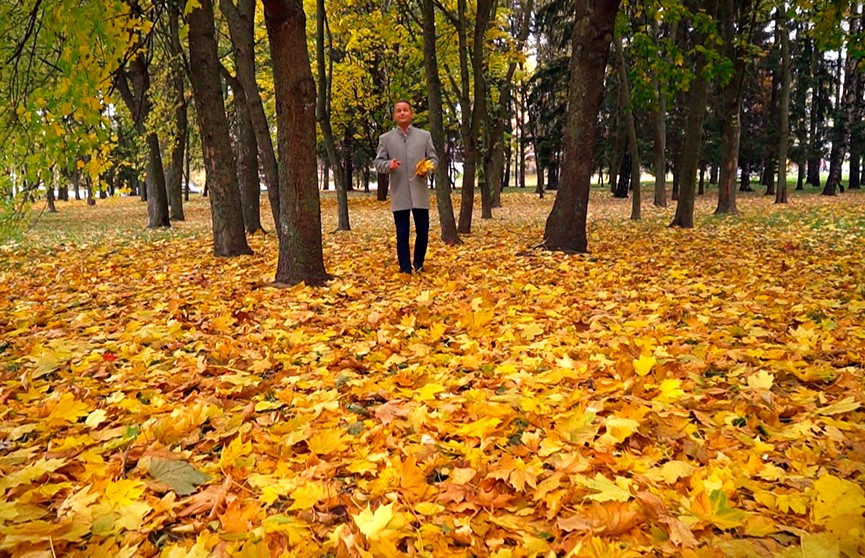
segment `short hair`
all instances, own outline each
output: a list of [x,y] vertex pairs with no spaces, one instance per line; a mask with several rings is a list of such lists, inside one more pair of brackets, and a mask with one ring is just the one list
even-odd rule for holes
[[413,110],[413,106],[412,105],[408,100],[404,99],[400,99],[395,102],[393,106],[395,110],[397,105],[403,103],[407,105],[411,110]]

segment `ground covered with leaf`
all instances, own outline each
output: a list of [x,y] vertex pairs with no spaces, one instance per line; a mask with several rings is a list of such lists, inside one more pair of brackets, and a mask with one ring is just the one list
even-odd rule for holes
[[740,199],[741,217],[714,218],[712,199],[699,202],[696,230],[669,229],[673,209],[644,208],[645,221],[629,222],[629,201],[592,193],[589,255],[550,254],[536,249],[552,199],[509,193],[493,221],[475,220],[475,232],[456,248],[438,243],[435,223],[426,273],[409,277],[397,275],[389,206],[361,196],[351,198],[352,232],[333,233],[336,211],[332,197],[323,201],[326,267],[335,278],[324,288],[272,288],[278,245],[271,234],[250,239],[256,255],[228,260],[212,258],[206,201],[196,199],[186,208],[190,219],[169,231],[145,231],[145,205],[133,199],[100,200],[96,207],[61,204],[61,214],[40,216],[22,243],[0,247],[0,556],[444,556],[717,557],[724,556],[851,557],[865,555],[863,393],[865,350],[865,196],[854,192],[833,198],[801,194],[780,208],[761,195]]

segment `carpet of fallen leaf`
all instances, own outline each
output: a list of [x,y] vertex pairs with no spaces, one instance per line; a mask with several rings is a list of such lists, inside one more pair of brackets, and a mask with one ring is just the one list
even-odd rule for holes
[[335,201],[324,196],[325,262],[334,279],[324,288],[272,288],[278,246],[272,234],[251,236],[254,257],[212,258],[207,201],[195,198],[187,207],[188,220],[167,231],[146,231],[145,204],[130,198],[60,205],[61,214],[39,216],[23,241],[0,250],[0,556],[320,557],[412,556],[741,557],[851,557],[865,555],[865,452],[863,376],[865,372],[865,194],[799,195],[782,208],[760,195],[739,199],[741,217],[716,219],[712,199],[700,199],[695,230],[669,229],[673,209],[644,208],[644,221],[629,222],[629,202],[592,192],[589,255],[550,254],[536,249],[552,199],[508,193],[493,220],[475,219],[474,232],[457,248],[439,242],[436,213],[426,273],[412,276],[397,275],[389,206],[360,195],[351,198],[352,232],[335,232]]

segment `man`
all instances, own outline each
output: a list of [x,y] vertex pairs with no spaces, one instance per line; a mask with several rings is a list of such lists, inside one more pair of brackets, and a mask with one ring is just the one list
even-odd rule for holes
[[[397,253],[400,271],[409,274],[422,270],[427,249],[429,232],[429,190],[427,176],[431,170],[417,174],[417,164],[427,158],[432,164],[431,169],[437,164],[438,158],[433,145],[430,133],[411,125],[414,115],[411,105],[406,100],[399,100],[394,107],[394,119],[397,126],[384,134],[380,138],[374,165],[378,173],[390,174],[391,207],[394,217],[397,241]],[[409,238],[410,228],[410,214],[414,219],[416,234],[413,261],[410,256]]]

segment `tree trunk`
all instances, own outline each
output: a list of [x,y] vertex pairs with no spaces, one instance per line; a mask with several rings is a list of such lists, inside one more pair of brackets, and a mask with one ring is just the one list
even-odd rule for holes
[[[684,147],[681,159],[681,182],[675,216],[670,226],[686,228],[694,228],[694,219],[697,170],[699,162],[699,156],[708,85],[708,81],[704,73],[706,62],[705,55],[699,54],[695,70],[696,76],[691,86],[688,114],[685,127]],[[708,0],[706,10],[707,14],[712,17],[716,14],[719,0]]]
[[[822,195],[831,196],[836,195],[839,188],[844,189],[841,183],[842,175],[842,168],[852,125],[852,115],[856,102],[857,60],[848,51],[844,64],[843,97],[839,96],[838,101],[838,107],[835,114],[832,146],[830,154],[830,163],[829,174]],[[854,5],[855,13],[851,15],[850,28],[850,35],[855,37],[859,29],[859,22],[858,7]]]
[[[721,94],[722,110],[721,114],[722,124],[722,137],[721,160],[718,184],[718,203],[714,215],[738,215],[736,199],[736,176],[739,163],[739,155],[741,135],[741,117],[746,67],[745,53],[736,44],[735,28],[736,24],[736,3],[732,0],[723,0],[719,10],[725,54],[734,60],[733,77],[724,87]],[[750,45],[750,33],[747,41]]]
[[[666,96],[656,72],[652,72],[652,79],[653,88],[657,97],[658,106],[652,113],[653,132],[654,166],[655,183],[653,205],[657,207],[667,207],[666,186]],[[659,35],[657,20],[654,24],[655,37]]]
[[628,137],[631,170],[632,204],[631,220],[641,220],[641,192],[640,188],[641,166],[635,121],[634,109],[631,99],[628,80],[628,74],[624,56],[621,37],[616,37],[614,43],[618,61],[618,69],[620,80],[620,89],[624,104],[623,108],[625,112]]
[[776,35],[779,39],[782,68],[778,111],[779,117],[778,128],[779,132],[778,153],[778,183],[776,188],[775,203],[787,203],[788,188],[787,183],[787,174],[788,154],[790,138],[789,112],[790,102],[791,74],[790,33],[786,9],[786,2],[782,2],[778,10],[778,15],[776,25]]
[[192,10],[188,16],[189,31],[188,35],[192,86],[201,137],[210,200],[214,253],[217,257],[229,257],[253,253],[246,241],[240,197],[236,173],[236,161],[231,145],[228,121],[226,115],[221,83],[212,4],[210,0],[201,0],[200,7]]
[[865,93],[865,81],[861,72],[857,72],[856,77],[856,92],[853,110],[852,125],[850,132],[850,144],[848,189],[861,189],[861,177],[863,118],[865,118],[865,107],[863,107],[863,93]]
[[[778,160],[778,144],[780,139],[778,135],[778,131],[775,126],[771,126],[768,132],[766,146],[764,153],[764,165],[762,170],[761,183],[767,187],[764,195],[771,196],[776,196],[776,182],[775,184]],[[780,105],[779,100],[779,94],[781,77],[777,71],[772,71],[772,91],[768,118],[770,122],[776,123],[780,121],[779,109]]]
[[337,196],[338,230],[343,231],[351,230],[349,216],[347,190],[347,180],[350,176],[345,176],[339,162],[330,119],[331,115],[329,99],[329,94],[331,90],[331,82],[327,73],[325,53],[325,29],[326,17],[325,0],[316,0],[316,51],[318,82],[316,112],[317,120],[321,130],[326,153],[334,172]]
[[183,50],[179,36],[179,6],[173,2],[169,7],[169,49],[173,59],[171,66],[171,78],[174,96],[174,132],[166,181],[170,221],[184,221],[183,198],[182,184],[184,159],[188,133],[188,105],[185,95]]
[[170,227],[170,217],[164,170],[159,139],[155,131],[146,134],[146,142],[148,149],[148,158],[146,179],[147,202],[149,223],[147,228],[163,228]]
[[586,252],[588,248],[586,226],[598,113],[603,96],[603,80],[610,49],[619,0],[577,0],[575,8],[576,16],[573,30],[568,97],[568,108],[563,140],[564,170],[560,189],[556,196],[552,209],[546,221],[543,244],[548,250]]
[[248,102],[245,97],[245,92],[238,81],[235,93],[235,118],[236,136],[235,147],[237,180],[239,188],[244,226],[247,233],[252,234],[264,230],[261,223],[260,208],[260,187],[259,170],[256,139]]
[[256,78],[254,39],[255,0],[239,0],[236,7],[231,0],[220,0],[220,8],[228,24],[236,66],[236,76],[244,90],[254,128],[258,153],[261,163],[273,220],[277,231],[279,231],[280,200],[279,195],[279,171],[270,130],[270,125],[267,119]]
[[377,200],[383,202],[387,200],[388,191],[389,187],[389,174],[377,174]]
[[750,183],[751,165],[749,161],[743,161],[740,165],[740,186],[739,191],[744,192],[753,192],[752,188],[750,187]]
[[811,57],[811,74],[813,82],[811,89],[811,101],[808,106],[810,110],[809,119],[809,136],[806,183],[816,187],[820,187],[820,167],[822,156],[822,139],[818,133],[821,117],[819,109],[820,104],[819,100],[820,80],[818,73],[823,59],[812,40]]
[[613,148],[611,152],[609,171],[609,191],[616,197],[621,197],[616,194],[620,191],[619,184],[619,177],[624,161],[626,145],[626,132],[622,129],[624,128],[621,107],[623,103],[622,98],[622,84],[619,80],[617,91],[617,101],[618,105],[613,122]]
[[132,114],[136,131],[145,138],[148,151],[148,159],[146,169],[146,186],[142,190],[142,200],[147,201],[148,213],[148,228],[157,228],[170,227],[168,199],[159,139],[155,131],[146,131],[146,125],[152,106],[149,95],[150,82],[147,64],[143,52],[129,62],[128,68],[118,73],[117,85],[123,99]]
[[536,170],[536,192],[541,200],[544,196],[545,185],[544,178],[545,180],[544,169],[539,165],[537,165]]
[[55,200],[55,192],[53,186],[49,185],[46,187],[47,205],[47,211],[50,213],[57,213],[58,211],[56,207]]
[[[494,0],[477,0],[477,7],[474,32],[474,38],[471,49],[472,74],[473,80],[469,81],[467,54],[468,50],[465,24],[466,0],[458,0],[460,22],[459,28],[461,83],[461,105],[465,111],[462,124],[464,148],[464,162],[461,203],[458,227],[458,233],[469,234],[471,230],[478,156],[478,138],[485,108],[486,87],[483,69],[484,59],[484,35],[490,21]],[[473,83],[473,104],[468,99],[469,83]]]
[[308,285],[321,285],[330,278],[324,267],[321,225],[320,201],[316,177],[315,135],[315,85],[307,52],[306,31],[306,18],[301,0],[262,0],[273,66],[279,146],[280,190],[279,251],[275,283],[291,285],[304,282]]

